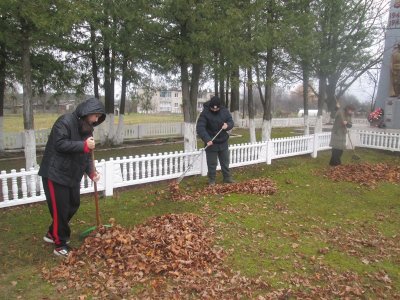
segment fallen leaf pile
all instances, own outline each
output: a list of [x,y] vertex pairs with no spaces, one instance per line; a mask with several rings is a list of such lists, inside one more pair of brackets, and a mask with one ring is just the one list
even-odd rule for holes
[[193,192],[189,194],[184,192],[180,190],[178,183],[172,182],[169,186],[170,196],[173,201],[194,201],[205,195],[223,195],[233,193],[245,194],[268,195],[272,195],[277,191],[277,187],[275,182],[271,180],[266,178],[260,179],[254,179],[236,183],[228,184],[217,184],[213,186],[208,186],[200,190]]
[[374,164],[366,163],[361,164],[341,165],[327,169],[324,175],[334,181],[343,181],[354,182],[364,186],[373,187],[380,181],[385,181],[395,183],[400,183],[400,166],[391,166],[387,164],[383,163]]
[[351,256],[358,257],[362,263],[367,265],[386,260],[390,260],[392,257],[396,257],[400,258],[400,236],[396,235],[389,237],[384,236],[381,232],[372,226],[364,227],[360,225],[350,230],[342,227],[339,227],[332,228],[326,231],[327,236],[326,241],[337,248]]
[[73,289],[82,294],[85,299],[87,294],[103,299],[124,297],[129,294],[132,288],[139,284],[142,288],[138,294],[140,299],[153,299],[158,298],[179,299],[194,295],[203,298],[234,298],[238,295],[249,297],[256,286],[266,287],[262,282],[250,280],[238,274],[234,274],[223,266],[224,252],[220,249],[213,247],[213,230],[205,226],[203,220],[198,216],[189,213],[179,215],[173,214],[152,218],[147,222],[130,230],[117,225],[110,228],[101,227],[87,238],[79,249],[72,251],[67,259],[59,266],[51,270],[44,268],[42,272],[45,278],[56,285],[59,291]]
[[361,278],[355,273],[351,271],[337,272],[322,263],[314,263],[314,273],[306,277],[298,274],[293,274],[289,275],[289,281],[297,288],[301,287],[301,289],[292,294],[297,299],[359,299],[365,297],[366,288],[362,282]]

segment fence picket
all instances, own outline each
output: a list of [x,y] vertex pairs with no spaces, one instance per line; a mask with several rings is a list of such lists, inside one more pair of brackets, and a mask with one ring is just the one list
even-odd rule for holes
[[[193,168],[186,175],[207,174],[206,170],[202,169],[202,160],[194,161],[202,150],[198,150],[188,153],[181,151],[135,156],[111,158],[107,161],[95,162],[97,171],[102,175],[98,185],[98,191],[105,191],[106,195],[112,195],[113,189],[121,187],[144,183],[177,178],[194,162]],[[272,139],[268,141],[251,144],[234,144],[229,147],[230,155],[230,164],[232,168],[242,166],[260,163],[270,164],[271,160],[310,153],[315,158],[318,151],[329,149],[330,133],[326,132],[313,135]],[[13,169],[8,174],[5,170],[0,172],[1,190],[0,208],[45,200],[43,185],[41,178],[37,175],[38,169],[32,168],[28,171],[22,168],[19,172]],[[400,151],[400,133],[388,132],[377,132],[362,130],[354,130],[350,133],[354,137],[354,146],[395,151]],[[93,182],[85,175],[82,179],[80,184],[81,194],[93,192]]]

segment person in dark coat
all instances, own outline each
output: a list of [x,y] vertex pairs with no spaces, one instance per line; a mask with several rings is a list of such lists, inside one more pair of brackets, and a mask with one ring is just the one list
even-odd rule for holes
[[106,119],[105,109],[102,103],[96,98],[91,98],[78,105],[74,112],[65,114],[59,117],[56,121],[53,126],[46,145],[45,150],[38,174],[41,176],[48,206],[52,217],[52,221],[47,233],[44,237],[44,241],[55,245],[54,254],[61,256],[67,256],[70,248],[66,245],[69,241],[71,231],[68,223],[77,211],[80,205],[80,182],[85,172],[91,179],[96,182],[100,179],[100,175],[92,169],[92,162],[90,153],[95,147],[95,141],[93,137],[93,133],[94,127],[102,123]]
[[341,164],[341,158],[343,151],[346,147],[346,136],[348,128],[352,128],[352,116],[355,110],[354,105],[348,105],[343,109],[339,108],[335,116],[335,120],[332,128],[331,135],[330,145],[332,148],[332,153],[331,158],[329,164],[331,166],[336,166]]
[[[228,109],[221,105],[220,97],[214,96],[208,102],[204,103],[203,108],[198,120],[196,130],[198,134],[205,144],[206,148],[206,156],[207,160],[209,185],[215,185],[216,179],[217,158],[219,160],[223,176],[224,183],[232,183],[234,182],[231,176],[229,168],[229,156],[228,143],[229,135],[227,131],[231,130],[233,128],[234,124],[232,117]],[[216,136],[221,129],[223,130]]]

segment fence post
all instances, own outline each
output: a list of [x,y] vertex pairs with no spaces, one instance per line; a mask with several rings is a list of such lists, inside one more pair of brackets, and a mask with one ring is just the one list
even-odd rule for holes
[[141,138],[143,138],[144,132],[143,124],[139,124],[138,127],[138,136],[139,140]]
[[259,143],[260,147],[259,155],[258,157],[260,161],[264,162],[265,161],[266,163],[267,159],[267,141],[263,141]]
[[312,150],[311,157],[313,158],[317,158],[318,149],[319,147],[319,137],[318,133],[314,133],[313,136]]
[[25,146],[25,136],[24,132],[20,132],[18,135],[16,143],[17,143],[17,147],[20,149],[23,149]]
[[113,196],[113,183],[114,167],[114,163],[113,158],[109,158],[111,159],[105,163],[105,196]]
[[206,158],[206,151],[202,149],[199,151],[202,151],[201,156],[201,176],[207,176],[208,170],[208,168]]
[[272,162],[272,159],[274,154],[273,143],[273,141],[269,140],[267,141],[266,142],[266,162],[269,166]]

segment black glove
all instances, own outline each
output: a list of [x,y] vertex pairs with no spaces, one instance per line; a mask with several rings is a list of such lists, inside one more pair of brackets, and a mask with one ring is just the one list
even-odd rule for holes
[[347,128],[351,128],[352,127],[352,123],[350,122],[349,121],[346,125]]

